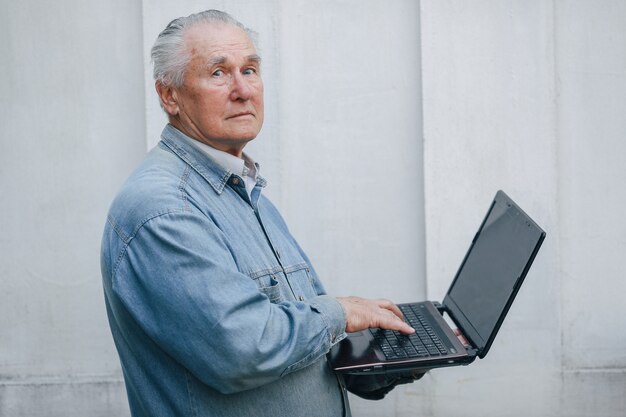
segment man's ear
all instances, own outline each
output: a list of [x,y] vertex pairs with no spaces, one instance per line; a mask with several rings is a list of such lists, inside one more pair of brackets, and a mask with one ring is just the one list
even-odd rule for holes
[[163,108],[169,115],[174,116],[178,115],[179,111],[179,107],[177,99],[177,92],[173,87],[164,85],[160,81],[156,81],[155,86],[157,93],[160,99],[161,105]]

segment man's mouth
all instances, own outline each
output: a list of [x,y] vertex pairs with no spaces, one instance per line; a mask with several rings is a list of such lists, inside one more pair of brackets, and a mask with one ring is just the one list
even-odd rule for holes
[[247,116],[251,116],[254,117],[254,114],[250,112],[241,112],[227,117],[227,119],[233,119]]

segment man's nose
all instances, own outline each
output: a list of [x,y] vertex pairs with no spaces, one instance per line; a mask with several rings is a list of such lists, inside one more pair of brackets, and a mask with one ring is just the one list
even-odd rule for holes
[[252,93],[252,88],[249,83],[249,82],[243,74],[236,72],[232,79],[230,97],[231,95],[231,100],[250,100]]

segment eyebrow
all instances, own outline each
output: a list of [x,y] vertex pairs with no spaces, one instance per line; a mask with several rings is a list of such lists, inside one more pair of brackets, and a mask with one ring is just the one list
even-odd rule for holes
[[256,63],[260,63],[261,61],[261,57],[257,54],[253,54],[246,57],[247,61],[251,61]]
[[[224,63],[228,60],[225,56],[215,56],[208,60],[207,65],[209,68],[215,65],[220,65]],[[246,62],[253,62],[257,63],[257,64],[261,62],[261,57],[257,54],[251,54],[246,57]]]

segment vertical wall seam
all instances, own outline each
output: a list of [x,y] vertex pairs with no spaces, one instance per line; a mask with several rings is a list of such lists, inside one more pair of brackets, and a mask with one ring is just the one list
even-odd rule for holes
[[423,252],[423,265],[421,269],[423,278],[422,285],[423,294],[428,295],[429,286],[427,277],[428,255],[427,226],[426,181],[426,148],[425,144],[426,138],[425,132],[424,91],[424,76],[423,53],[424,49],[423,38],[424,40],[422,19],[423,13],[423,2],[420,0],[418,8],[419,41],[418,61],[419,59],[419,85],[420,117],[421,128],[420,126],[421,155],[422,183],[421,198],[423,206],[422,228]]
[[559,57],[558,59],[559,48],[558,44],[559,38],[558,34],[559,26],[557,0],[552,0],[552,27],[553,81],[553,138],[555,144],[554,153],[555,175],[555,205],[557,232],[555,235],[556,268],[558,276],[558,314],[557,321],[559,329],[559,343],[558,368],[560,384],[559,389],[559,409],[564,409],[565,405],[565,362],[564,358],[565,346],[564,319],[563,321],[564,313],[563,280],[561,252],[562,231],[561,233],[562,205],[561,176],[562,170],[560,158],[561,148],[560,121],[560,113],[559,109],[560,99],[559,66]]
[[561,227],[560,223],[561,215],[561,194],[560,185],[561,165],[559,156],[561,147],[559,105],[560,97],[558,46],[558,8],[557,4],[558,0],[552,0],[552,32],[553,76],[553,92],[554,96],[553,103],[553,136],[555,144],[554,165],[555,163],[555,182],[556,198],[555,205],[557,216],[556,222],[558,229],[555,237],[556,241],[556,247],[559,295],[559,314],[558,321],[560,332],[560,368],[562,373],[564,365],[563,359],[564,343],[563,316],[563,297],[561,289],[563,284],[560,252],[561,244]]
[[138,26],[141,27],[141,31],[140,35],[141,41],[141,52],[142,72],[141,77],[144,81],[142,88],[143,111],[142,114],[143,119],[142,124],[144,127],[144,140],[146,151],[150,149],[150,139],[148,136],[148,118],[147,116],[149,109],[148,110],[146,83],[145,79],[148,69],[146,66],[146,57],[147,52],[145,48],[145,38],[144,38],[146,30],[145,24],[146,20],[146,0],[141,0],[140,21]]

